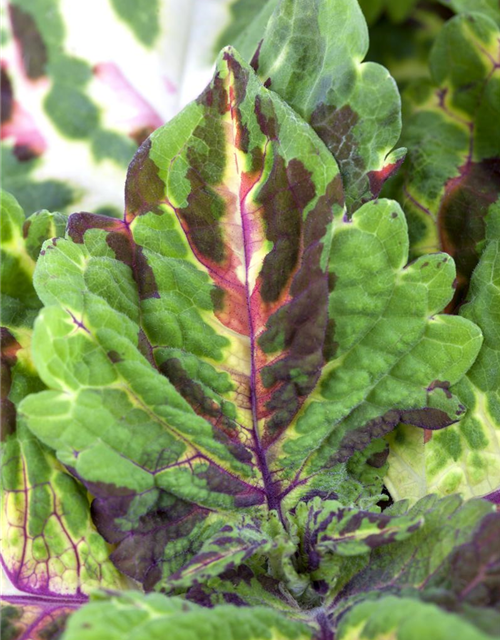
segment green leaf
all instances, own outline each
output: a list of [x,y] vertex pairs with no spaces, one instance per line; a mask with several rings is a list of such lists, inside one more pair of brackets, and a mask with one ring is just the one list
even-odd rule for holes
[[387,483],[394,498],[419,498],[428,493],[448,494],[459,493],[465,497],[489,495],[497,491],[500,484],[500,459],[498,443],[500,435],[500,360],[498,333],[500,300],[500,205],[491,206],[487,219],[487,242],[478,265],[472,277],[468,302],[459,312],[462,316],[477,323],[484,335],[484,342],[476,362],[462,381],[450,389],[459,396],[468,409],[461,421],[444,432],[426,438],[407,427],[401,427],[389,437],[391,446],[390,461]]
[[85,485],[95,498],[93,514],[100,533],[117,548],[112,557],[118,568],[149,587],[178,570],[199,551],[206,531],[210,538],[232,513],[260,514],[276,510],[283,522],[287,511],[311,494],[350,500],[362,491],[357,474],[345,462],[405,419],[426,429],[439,429],[457,420],[463,411],[461,403],[430,383],[445,376],[457,383],[475,359],[482,340],[479,330],[467,320],[436,315],[453,294],[454,266],[449,256],[438,254],[408,265],[408,237],[404,215],[396,203],[384,200],[364,205],[350,220],[343,215],[340,176],[335,160],[312,130],[276,94],[269,92],[233,50],[222,52],[213,81],[199,99],[153,135],[131,164],[127,182],[127,216],[123,222],[89,214],[72,215],[65,238],[46,243],[35,274],[36,288],[45,306],[37,321],[34,338],[35,364],[49,390],[29,397],[21,405],[30,428]]
[[109,549],[91,523],[88,498],[85,491],[57,460],[54,453],[36,439],[17,414],[17,406],[26,395],[43,390],[45,386],[38,376],[31,357],[31,323],[41,303],[36,295],[31,279],[36,259],[45,239],[59,233],[65,228],[66,218],[60,214],[41,211],[25,219],[24,213],[14,198],[2,192],[1,239],[2,265],[1,275],[2,297],[1,358],[2,370],[2,395],[1,536],[3,544],[2,561],[7,574],[16,588],[32,594],[56,596],[61,594],[83,598],[83,594],[98,586],[119,587],[122,580],[108,559]]
[[297,2],[293,0],[281,0],[269,20],[267,13],[271,5],[267,5],[250,29],[237,41],[237,45],[252,63],[263,83],[277,93],[307,121],[311,124],[338,162],[346,194],[347,209],[350,214],[367,201],[377,197],[384,183],[404,161],[405,149],[392,150],[401,133],[401,110],[400,99],[396,84],[386,69],[372,62],[362,63],[368,49],[368,32],[364,17],[356,0],[320,0],[316,2]]
[[61,640],[88,640],[105,637],[109,640],[159,640],[165,638],[172,640],[194,640],[200,637],[210,640],[307,640],[312,639],[312,633],[305,625],[291,621],[268,609],[262,608],[240,608],[229,605],[223,605],[213,609],[207,609],[179,598],[167,598],[158,594],[144,596],[137,592],[126,592],[119,595],[109,596],[96,594],[89,604],[73,615]]
[[407,90],[406,101],[408,114],[402,141],[410,150],[397,197],[403,203],[409,222],[413,257],[432,250],[445,250],[456,259],[459,286],[452,309],[465,297],[472,272],[478,261],[480,253],[478,243],[484,239],[486,212],[499,196],[499,175],[500,136],[494,124],[499,114],[498,97],[500,86],[498,55],[499,26],[489,18],[480,13],[461,14],[446,23],[435,42],[430,61],[432,80]]
[[408,503],[404,501],[396,504],[383,513],[388,516],[405,515],[415,518],[423,518],[424,524],[409,539],[378,548],[372,554],[369,563],[356,575],[344,589],[342,607],[349,606],[349,600],[363,598],[369,593],[389,590],[396,593],[411,593],[458,610],[465,605],[494,606],[499,597],[495,593],[498,581],[495,568],[498,561],[498,535],[500,531],[500,516],[493,505],[483,500],[471,500],[464,503],[457,495],[439,500],[436,496],[426,496],[408,511]]
[[432,638],[432,640],[453,640],[457,638],[461,640],[488,640],[490,636],[476,629],[472,625],[455,615],[445,612],[433,605],[420,602],[407,598],[400,598],[389,596],[373,601],[367,601],[356,606],[346,614],[340,623],[336,638],[340,640],[385,640],[389,638],[396,640],[412,640],[416,638]]

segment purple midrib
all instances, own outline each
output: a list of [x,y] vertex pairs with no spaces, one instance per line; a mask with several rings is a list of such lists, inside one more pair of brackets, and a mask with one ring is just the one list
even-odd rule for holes
[[[252,412],[252,432],[254,443],[254,449],[258,464],[263,480],[265,493],[269,509],[278,511],[281,518],[280,502],[267,461],[265,450],[262,444],[258,427],[258,413],[256,351],[255,329],[252,311],[252,305],[249,281],[249,269],[251,258],[249,249],[250,245],[251,233],[248,227],[249,224],[245,209],[245,202],[252,188],[248,189],[246,193],[242,193],[243,186],[240,180],[240,191],[238,197],[242,227],[243,243],[245,262],[245,296],[248,318],[250,345],[250,396]],[[233,113],[233,108],[231,105],[231,116],[234,128],[238,126],[237,120]],[[241,175],[236,156],[235,161],[237,173]]]

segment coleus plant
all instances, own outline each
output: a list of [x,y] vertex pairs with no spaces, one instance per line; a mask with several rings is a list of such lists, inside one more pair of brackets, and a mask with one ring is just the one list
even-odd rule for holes
[[[15,196],[26,211],[45,208],[71,212],[80,207],[119,216],[123,209],[123,182],[126,169],[139,145],[156,128],[175,112],[177,97],[177,60],[174,46],[168,56],[164,55],[165,23],[174,19],[175,15],[162,0],[109,0],[80,7],[70,0],[3,0],[0,4],[2,15],[2,50],[0,62],[2,105],[0,137],[3,171],[3,186]],[[159,72],[160,58],[167,68]],[[84,37],[89,28],[93,38]],[[148,87],[148,98],[144,94],[144,87]]]
[[[391,79],[378,67],[358,68],[367,32],[356,2],[298,3],[283,1],[274,16],[273,27],[292,16],[293,32],[283,32],[292,61],[300,60],[302,26],[344,17],[360,44],[352,60],[343,50],[341,62],[362,81],[340,109],[354,111],[369,96],[367,78],[385,78],[395,97],[385,138],[375,130],[371,156],[366,131],[347,124],[354,166],[347,157],[335,160],[330,126],[316,126],[328,148],[307,122],[321,106],[333,123],[343,119],[327,92],[313,93],[316,107],[302,97],[335,77],[333,64],[306,85],[299,74],[294,110],[273,90],[285,87],[293,98],[285,60],[274,72],[266,67],[281,40],[265,39],[253,61],[261,76],[232,48],[221,52],[213,80],[200,98],[148,139],[130,165],[126,188],[127,206],[123,221],[80,212],[69,217],[65,236],[44,243],[34,276],[35,290],[44,306],[35,323],[32,352],[35,371],[47,389],[23,398],[15,419],[53,461],[55,472],[66,475],[83,501],[92,494],[92,519],[77,537],[115,545],[110,559],[123,574],[168,596],[106,592],[69,619],[65,638],[158,637],[324,638],[405,637],[409,628],[480,640],[495,633],[499,518],[490,502],[427,497],[411,509],[404,501],[380,513],[384,450],[380,439],[403,420],[430,431],[445,428],[463,415],[466,406],[448,391],[471,367],[482,345],[481,331],[468,319],[438,314],[453,296],[455,268],[448,254],[433,254],[408,264],[409,241],[405,216],[396,201],[372,199],[373,171],[380,182],[389,172],[383,158],[398,128],[398,99]],[[5,627],[14,638],[47,619],[59,631],[57,612],[67,615],[67,599],[43,598],[35,612],[18,600],[5,608]],[[115,575],[101,567],[107,559],[82,548],[101,566],[94,573],[108,589]],[[72,521],[62,495],[59,524]],[[63,566],[46,562],[49,579],[57,578]],[[30,555],[16,560],[22,576]],[[7,390],[7,401],[15,405],[21,398]],[[11,493],[26,495],[27,489],[12,485]],[[53,550],[56,557],[67,550],[61,544]],[[15,525],[25,536],[26,521]],[[29,512],[13,508],[13,518]]]

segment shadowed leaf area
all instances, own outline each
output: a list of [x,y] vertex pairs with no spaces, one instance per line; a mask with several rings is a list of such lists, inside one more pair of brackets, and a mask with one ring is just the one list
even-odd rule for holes
[[448,311],[454,311],[465,300],[472,273],[478,262],[485,233],[485,218],[490,206],[496,202],[500,194],[500,138],[493,124],[498,116],[498,98],[500,61],[498,48],[500,13],[496,5],[497,16],[478,3],[457,3],[455,9],[465,12],[448,21],[439,32],[430,55],[430,78],[411,84],[404,93],[405,121],[403,141],[410,149],[402,174],[389,191],[403,203],[408,218],[413,257],[432,250],[444,250],[454,257],[457,265],[457,292]]

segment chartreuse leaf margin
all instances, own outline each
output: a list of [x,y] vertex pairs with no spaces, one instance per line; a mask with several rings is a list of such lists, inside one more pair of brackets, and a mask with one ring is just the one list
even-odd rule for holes
[[408,265],[408,235],[403,213],[395,202],[381,201],[363,206],[352,218],[346,217],[338,165],[319,138],[278,96],[268,90],[232,48],[221,53],[213,80],[202,96],[143,145],[128,171],[126,216],[122,222],[87,214],[70,216],[66,238],[46,242],[37,266],[34,285],[45,306],[36,322],[33,342],[36,368],[49,389],[24,400],[20,409],[31,430],[94,495],[93,517],[101,534],[117,547],[111,557],[120,570],[151,588],[181,569],[228,520],[249,517],[267,523],[269,511],[285,527],[286,513],[302,499],[318,494],[351,500],[355,484],[345,463],[374,439],[390,432],[402,418],[427,429],[439,429],[457,420],[466,408],[439,384],[445,374],[457,383],[473,362],[482,342],[480,331],[468,320],[436,315],[453,294],[454,268],[450,257],[440,253]]
[[396,500],[402,496],[417,499],[428,493],[447,495],[455,492],[465,496],[488,496],[499,502],[500,470],[499,440],[500,436],[500,380],[498,326],[498,311],[500,304],[500,210],[499,204],[491,206],[486,218],[486,240],[479,263],[472,277],[467,303],[460,309],[460,315],[473,321],[482,329],[484,341],[477,360],[464,378],[451,390],[460,397],[468,409],[461,421],[439,434],[435,433],[430,437],[419,437],[411,427],[402,426],[389,436],[391,452],[389,458],[390,464],[386,482]]
[[391,191],[403,205],[409,221],[413,257],[435,250],[443,250],[453,256],[457,264],[458,280],[457,294],[450,311],[466,298],[470,279],[481,253],[481,242],[485,239],[486,216],[490,207],[500,196],[500,136],[494,124],[499,113],[500,62],[498,48],[500,28],[490,15],[483,13],[482,3],[469,3],[469,12],[459,14],[444,25],[435,42],[429,59],[430,79],[410,86],[404,93],[405,123],[402,139],[410,150],[397,185]]
[[62,466],[51,451],[34,437],[18,414],[17,407],[25,396],[45,388],[36,371],[31,354],[32,323],[41,304],[33,287],[32,278],[38,254],[45,239],[64,232],[67,220],[62,214],[40,211],[27,218],[16,200],[9,193],[1,192],[1,272],[2,306],[1,325],[2,405],[1,530],[3,566],[13,585],[21,591],[42,596],[68,596],[81,603],[91,589],[102,586],[119,588],[123,581],[109,560],[109,548],[96,531],[91,520],[86,492]]

